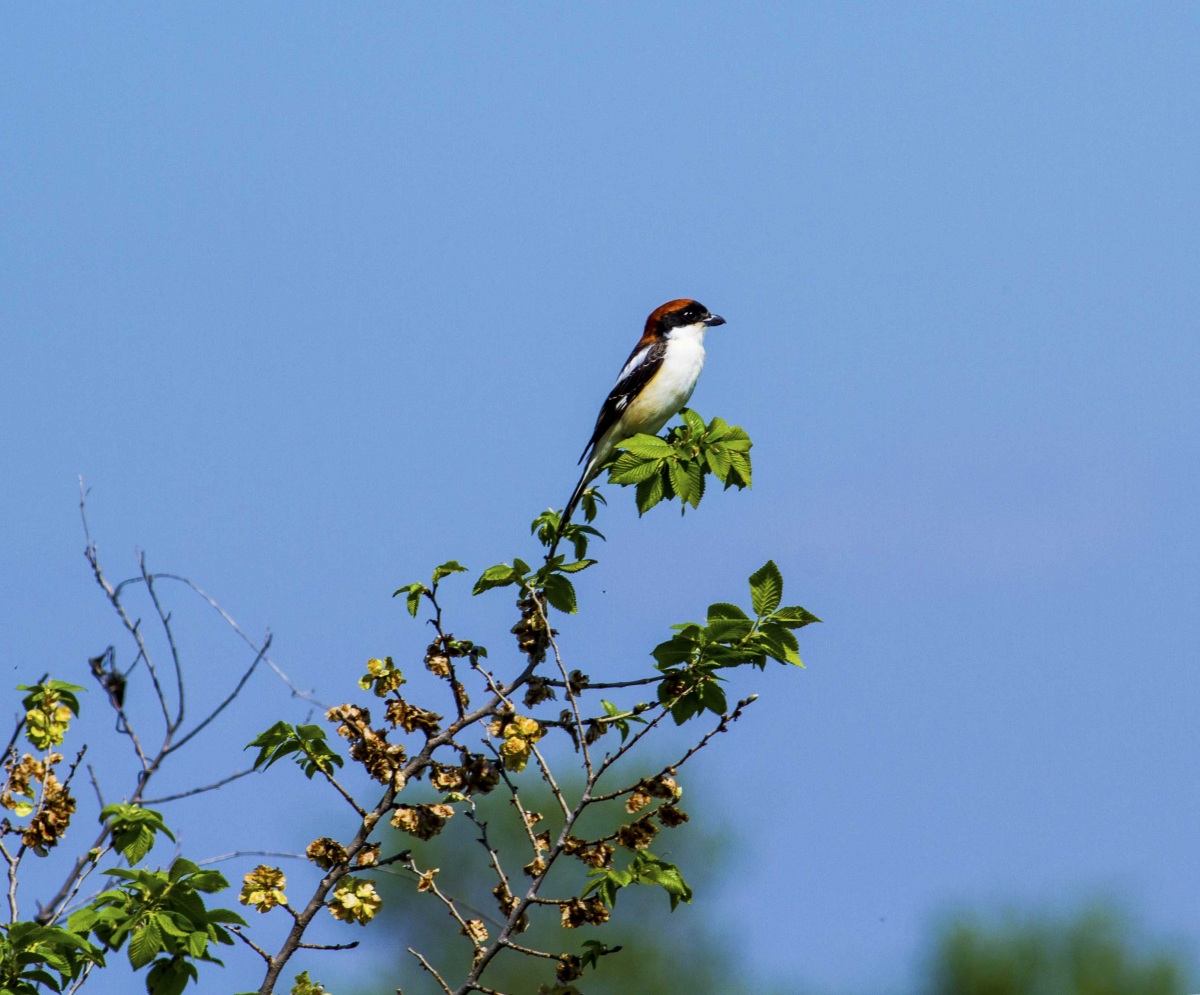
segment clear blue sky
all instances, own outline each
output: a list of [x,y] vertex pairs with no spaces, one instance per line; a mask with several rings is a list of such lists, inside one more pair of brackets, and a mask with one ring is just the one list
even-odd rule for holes
[[[1200,434],[1200,7],[1193,4],[171,5],[8,7],[0,45],[0,460],[0,664],[7,687],[49,669],[68,679],[117,634],[82,561],[75,476],[92,486],[92,525],[114,575],[131,571],[134,545],[213,592],[249,630],[276,632],[275,657],[303,685],[336,699],[371,654],[415,658],[422,643],[389,593],[452,555],[476,569],[532,550],[523,533],[534,512],[565,499],[596,410],[650,308],[689,295],[722,314],[694,406],[745,426],[757,443],[754,492],[714,494],[694,516],[661,510],[640,521],[624,499],[605,513],[603,563],[579,584],[586,614],[561,626],[569,662],[591,673],[631,674],[669,625],[742,593],[745,576],[770,556],[784,569],[789,595],[827,620],[803,633],[806,672],[769,671],[755,713],[684,782],[720,810],[766,813],[732,853],[727,893],[704,904],[760,973],[826,991],[880,992],[904,982],[929,923],[948,907],[1052,906],[1099,894],[1126,904],[1151,931],[1200,945],[1198,717]],[[291,707],[267,679],[178,781],[241,762],[221,756]],[[213,695],[241,665],[205,615],[187,613],[186,641]],[[459,599],[454,627],[482,643],[507,646],[508,604]],[[229,845],[209,802],[177,809],[188,853]],[[287,838],[297,813],[258,812],[263,830]]]

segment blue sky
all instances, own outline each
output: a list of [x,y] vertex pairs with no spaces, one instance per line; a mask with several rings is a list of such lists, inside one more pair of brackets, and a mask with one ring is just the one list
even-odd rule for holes
[[[717,914],[749,965],[822,991],[878,992],[903,984],[929,924],[950,907],[1060,906],[1097,894],[1122,902],[1154,933],[1199,943],[1197,716],[1200,289],[1200,9],[1194,5],[664,4],[647,5],[219,5],[9,9],[0,46],[0,455],[4,469],[0,546],[0,664],[11,685],[49,669],[68,679],[117,634],[82,560],[75,477],[91,486],[92,527],[114,575],[132,571],[134,546],[212,591],[249,630],[276,632],[275,657],[301,684],[335,699],[371,654],[417,655],[422,640],[388,595],[451,555],[476,569],[532,550],[523,533],[536,511],[565,499],[596,410],[648,311],[670,297],[694,296],[729,320],[712,334],[695,408],[745,426],[756,442],[754,491],[712,495],[694,516],[658,510],[640,521],[626,499],[605,512],[602,565],[579,582],[585,615],[562,622],[568,661],[591,673],[633,674],[669,625],[742,593],[746,576],[770,556],[784,569],[789,595],[827,620],[802,634],[807,671],[767,673],[756,713],[689,774],[713,813],[742,805],[770,813],[739,842]],[[268,680],[179,781],[240,762],[218,756],[291,707]],[[212,694],[237,673],[234,645],[202,613],[179,610]],[[508,604],[460,598],[455,628],[490,646],[507,643]],[[186,803],[176,815],[195,850],[227,842],[205,805]],[[288,836],[294,816],[263,810],[262,831]]]

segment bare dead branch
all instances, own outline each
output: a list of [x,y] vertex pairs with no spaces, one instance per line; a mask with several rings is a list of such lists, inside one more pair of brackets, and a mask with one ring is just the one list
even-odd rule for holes
[[177,696],[177,707],[175,719],[168,727],[173,731],[183,724],[185,711],[185,692],[183,674],[178,649],[171,624],[171,614],[164,611],[154,587],[153,577],[147,572],[144,552],[139,550],[137,555],[139,570],[166,637],[176,678]]

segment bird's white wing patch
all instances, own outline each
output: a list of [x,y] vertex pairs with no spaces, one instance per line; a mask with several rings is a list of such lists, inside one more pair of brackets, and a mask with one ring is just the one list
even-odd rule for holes
[[617,379],[616,384],[620,384],[636,369],[644,362],[653,344],[644,347],[633,355],[622,370]]

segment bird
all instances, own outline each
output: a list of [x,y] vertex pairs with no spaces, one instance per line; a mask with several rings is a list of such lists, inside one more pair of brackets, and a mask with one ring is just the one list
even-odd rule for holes
[[692,394],[705,362],[704,336],[709,328],[725,324],[725,319],[689,297],[663,303],[648,316],[641,336],[623,367],[597,418],[593,433],[579,460],[585,467],[565,507],[548,556],[553,557],[560,537],[585,490],[622,442],[639,433],[657,434],[669,420],[685,406]]

